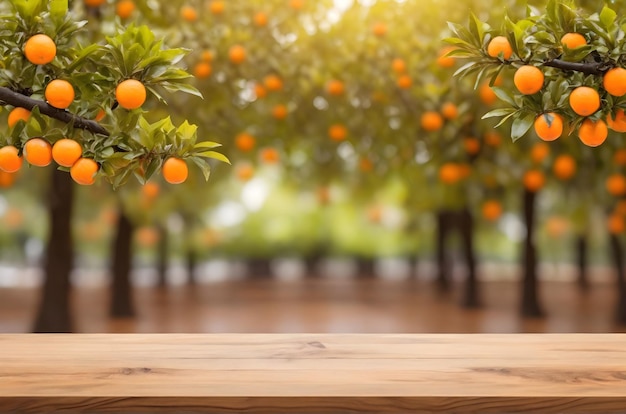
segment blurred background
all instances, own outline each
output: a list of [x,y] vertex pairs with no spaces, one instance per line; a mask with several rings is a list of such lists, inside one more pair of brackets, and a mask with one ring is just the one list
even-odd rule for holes
[[[525,16],[526,3],[513,1],[381,0],[73,0],[72,11],[102,35],[115,25],[146,24],[171,47],[186,47],[190,52],[181,64],[196,76],[192,81],[205,97],[167,95],[168,107],[149,101],[150,112],[197,124],[203,140],[220,142],[233,165],[215,163],[208,184],[196,168],[186,183],[174,187],[155,176],[144,186],[132,180],[115,192],[103,181],[91,187],[77,187],[72,207],[72,243],[64,242],[72,257],[69,284],[45,269],[47,245],[59,243],[49,231],[50,207],[60,196],[49,191],[51,168],[24,168],[16,175],[0,173],[0,332],[381,332],[622,332],[626,322],[626,294],[622,262],[625,205],[619,188],[626,157],[621,134],[613,136],[599,149],[583,148],[578,141],[568,138],[546,144],[531,133],[513,144],[509,125],[494,130],[494,123],[480,117],[500,104],[488,82],[474,85],[474,80],[452,78],[463,62],[447,56],[448,21],[466,25],[471,11],[499,28],[506,10],[512,16]],[[512,71],[502,71],[496,82],[512,86]],[[579,2],[580,7],[593,10],[601,5]]]

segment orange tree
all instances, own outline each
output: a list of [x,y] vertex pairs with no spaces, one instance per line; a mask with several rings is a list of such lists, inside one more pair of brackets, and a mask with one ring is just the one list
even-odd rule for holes
[[[624,145],[620,133],[626,130],[621,125],[625,105],[623,85],[626,71],[623,67],[623,48],[624,40],[623,21],[609,5],[592,14],[576,8],[571,2],[550,0],[544,13],[531,7],[526,18],[515,21],[505,17],[501,28],[496,29],[472,16],[469,27],[454,26],[455,37],[448,39],[457,49],[454,53],[469,60],[457,73],[464,76],[478,74],[478,79],[499,73],[513,78],[513,87],[493,88],[506,107],[489,112],[484,116],[500,118],[500,124],[511,121],[511,135],[514,141],[532,131],[539,139],[550,142],[571,141],[568,135],[576,135],[580,142],[577,148],[570,142],[563,144],[564,151],[584,173],[585,185],[576,186],[577,202],[584,204],[587,210],[600,207],[606,211],[616,211],[609,216],[610,245],[617,268],[620,298],[618,312],[620,321],[626,321],[626,289],[622,272],[622,249],[619,234],[623,232],[623,217],[614,204],[624,193],[622,187],[624,181],[622,167],[613,155]],[[527,177],[527,183],[539,181],[538,177]],[[534,245],[528,254],[535,261]]]
[[69,331],[70,325],[67,289],[72,260],[72,244],[70,230],[73,188],[71,179],[80,184],[91,185],[100,175],[115,187],[122,185],[134,174],[142,183],[161,169],[166,178],[178,182],[186,175],[188,160],[198,165],[208,174],[209,166],[205,158],[223,158],[209,149],[217,144],[197,141],[197,127],[186,122],[176,126],[168,118],[152,120],[146,110],[154,105],[156,100],[164,100],[161,90],[199,93],[184,80],[190,76],[175,64],[187,53],[182,49],[167,49],[146,26],[121,26],[112,24],[107,37],[81,20],[84,10],[80,3],[69,9],[67,0],[43,1],[13,0],[2,5],[0,20],[3,29],[0,33],[0,101],[7,110],[3,112],[6,127],[0,154],[0,169],[10,174],[20,169],[24,158],[31,165],[42,167],[54,163],[60,167],[51,173],[50,202],[50,229],[45,268],[47,276],[35,331]]

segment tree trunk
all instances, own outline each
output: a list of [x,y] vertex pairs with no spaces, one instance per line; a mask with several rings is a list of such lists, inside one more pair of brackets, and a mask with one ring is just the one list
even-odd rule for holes
[[536,193],[524,190],[523,197],[523,213],[526,229],[526,237],[524,243],[522,268],[523,267],[522,293],[521,312],[523,316],[530,317],[542,317],[543,313],[539,304],[538,294],[537,267],[537,254],[534,242],[535,213],[536,203]]
[[437,285],[441,293],[449,292],[450,288],[449,273],[449,264],[446,253],[446,242],[452,223],[450,222],[452,218],[450,212],[443,210],[437,211],[436,222],[437,220],[436,236],[436,257],[438,270],[437,279]]
[[373,278],[376,276],[375,267],[375,259],[368,257],[356,257],[357,271],[357,277],[362,278]]
[[587,270],[588,248],[587,237],[583,234],[577,236],[576,241],[576,256],[578,273],[577,278],[578,285],[581,291],[585,292],[589,292],[589,283]]
[[461,210],[458,214],[459,229],[461,234],[461,238],[466,262],[467,272],[465,291],[465,296],[463,300],[463,306],[469,308],[475,308],[480,307],[480,301],[478,291],[476,272],[476,258],[473,240],[474,226],[474,221],[471,211],[466,207]]
[[188,279],[188,284],[193,285],[197,284],[196,272],[197,258],[197,254],[196,250],[192,247],[188,247],[186,257],[186,264]]
[[618,303],[616,311],[616,318],[619,324],[626,324],[626,282],[624,278],[623,257],[622,243],[616,234],[611,234],[609,239],[613,261],[616,273],[618,293]]
[[72,322],[70,312],[70,276],[73,265],[73,250],[71,228],[74,188],[70,175],[66,172],[54,169],[51,174],[52,181],[49,196],[49,219],[50,225],[44,267],[45,278],[42,296],[37,313],[34,329],[35,333],[67,333],[72,332]]
[[135,316],[132,297],[132,289],[130,279],[130,274],[132,266],[132,239],[134,228],[132,223],[124,212],[120,207],[118,216],[117,231],[113,244],[112,279],[111,293],[110,312],[111,317],[116,318],[132,317]]
[[265,258],[253,258],[247,260],[248,276],[256,278],[264,278],[271,277],[271,263],[269,259]]
[[167,273],[169,265],[169,236],[167,228],[162,225],[158,226],[159,235],[160,235],[157,247],[157,266],[158,286],[163,287],[167,286]]

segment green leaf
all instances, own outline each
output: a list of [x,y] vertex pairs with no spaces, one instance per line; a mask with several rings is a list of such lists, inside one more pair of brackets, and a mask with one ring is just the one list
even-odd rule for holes
[[49,0],[49,6],[50,14],[53,20],[58,21],[62,21],[67,13],[68,11],[68,0]]
[[221,144],[216,142],[208,141],[203,141],[196,144],[195,143],[194,149],[203,148],[215,148],[220,147],[223,145]]
[[610,32],[612,31],[617,15],[615,11],[606,6],[604,6],[601,12],[599,17],[602,24],[607,31]]
[[210,177],[211,170],[210,169],[210,165],[204,160],[198,157],[189,157],[189,161],[190,160],[200,168],[202,172],[204,177],[207,182]]
[[525,135],[533,125],[535,119],[535,115],[531,113],[527,114],[527,115],[514,119],[511,130],[511,138],[515,141]]
[[496,109],[491,111],[484,115],[483,115],[481,119],[488,119],[488,118],[504,116],[508,115],[515,111],[515,109],[511,108],[499,108],[501,109]]
[[196,154],[194,155],[207,158],[211,158],[224,162],[228,164],[231,164],[230,160],[224,155],[220,153],[213,151],[205,151]]

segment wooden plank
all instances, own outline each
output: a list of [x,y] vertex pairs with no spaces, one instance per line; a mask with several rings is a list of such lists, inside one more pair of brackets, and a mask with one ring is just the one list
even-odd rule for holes
[[154,335],[0,335],[0,412],[36,412],[60,410],[95,412],[368,412],[626,412],[626,338],[621,334],[487,335],[388,335],[278,334]]

